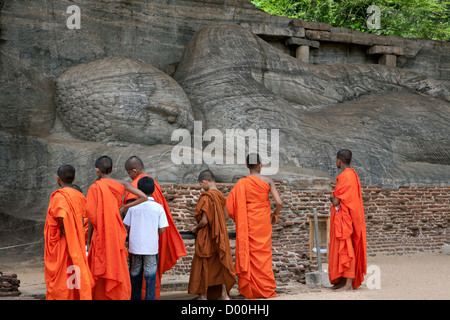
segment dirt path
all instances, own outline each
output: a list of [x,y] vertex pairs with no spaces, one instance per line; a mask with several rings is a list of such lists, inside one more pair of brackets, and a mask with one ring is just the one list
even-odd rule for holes
[[[358,290],[352,292],[338,293],[326,288],[314,288],[298,283],[287,285],[282,283],[277,290],[279,292],[277,300],[392,300],[400,299],[405,300],[425,300],[429,299],[450,300],[450,255],[443,255],[439,253],[428,253],[424,254],[404,255],[379,255],[368,258],[368,266],[379,266],[379,276],[380,289],[369,289],[365,282]],[[44,298],[46,289],[43,270],[44,266],[43,259],[38,257],[23,260],[16,256],[0,255],[0,271],[16,273],[21,283],[20,290],[22,294],[17,299]],[[195,298],[184,291],[161,292],[161,300],[189,300]],[[243,299],[234,288],[231,292],[231,299]],[[173,278],[175,276],[164,275],[163,280]],[[187,281],[188,277],[181,277],[182,281]],[[376,275],[371,272],[372,278]]]
[[[398,255],[392,256],[380,255],[368,258],[368,268],[372,265],[379,267],[380,275],[380,289],[369,289],[366,285],[369,274],[366,276],[366,280],[358,290],[351,292],[335,292],[330,289],[312,289],[305,286],[304,290],[297,293],[294,292],[290,295],[280,295],[279,299],[322,300],[395,300],[399,299],[404,300],[450,300],[450,255],[443,255],[439,253],[433,253],[431,254]],[[370,274],[374,276],[374,271]]]

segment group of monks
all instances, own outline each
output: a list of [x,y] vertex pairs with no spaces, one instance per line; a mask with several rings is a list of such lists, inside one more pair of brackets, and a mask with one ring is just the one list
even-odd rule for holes
[[[146,176],[143,162],[136,156],[130,157],[125,164],[125,168],[131,179],[132,183],[112,178],[113,167],[111,158],[104,156],[97,159],[95,169],[98,179],[89,188],[86,198],[75,184],[75,168],[67,164],[59,166],[56,179],[60,188],[51,195],[44,232],[45,238],[45,278],[47,289],[46,299],[67,300],[129,300],[131,296],[131,284],[127,259],[128,255],[126,244],[127,233],[122,220],[128,208],[147,201],[147,195],[137,188],[139,179]],[[229,290],[238,282],[239,293],[249,299],[276,297],[276,284],[273,270],[271,240],[272,228],[282,207],[282,200],[272,179],[261,174],[262,162],[259,154],[249,154],[245,160],[250,175],[239,179],[226,198],[217,188],[214,175],[209,169],[199,173],[198,182],[204,191],[198,199],[195,214],[197,224],[191,231],[196,234],[195,247],[187,293],[198,295],[198,299],[229,299]],[[360,287],[366,273],[366,233],[360,183],[357,173],[350,167],[351,151],[344,148],[337,153],[336,166],[343,171],[337,178],[337,185],[331,197],[329,261],[329,278],[336,291],[352,290]],[[163,206],[169,225],[164,233],[159,234],[158,262],[155,295],[159,300],[162,274],[173,267],[179,259],[187,254],[184,243],[174,224],[170,209],[158,183],[155,181],[154,200]],[[236,228],[236,243],[234,265],[231,252],[226,222],[228,218],[234,220]],[[273,211],[269,196],[270,192],[275,203]],[[141,296],[145,297],[145,285]]]
[[[128,254],[126,246],[127,232],[123,223],[123,217],[129,207],[138,205],[148,200],[147,195],[137,188],[139,178],[146,176],[143,163],[137,156],[130,157],[124,165],[133,182],[112,178],[113,168],[112,158],[103,155],[95,161],[95,169],[98,179],[89,187],[86,197],[73,183],[75,179],[75,168],[67,164],[59,166],[57,173],[57,184],[61,187],[51,195],[44,232],[45,240],[45,278],[47,289],[46,299],[51,300],[129,300],[131,296],[131,283],[127,258]],[[169,225],[164,233],[159,233],[158,252],[159,256],[155,289],[155,298],[159,299],[162,273],[171,269],[179,259],[187,254],[183,241],[173,222],[172,215],[159,185],[155,180],[155,190],[152,196],[155,201],[163,206]],[[145,286],[142,294],[145,296]]]
[[[198,180],[204,191],[199,198],[196,209],[195,215],[198,225],[191,231],[197,234],[194,256],[191,269],[188,293],[193,294],[198,294],[200,300],[207,299],[208,288],[215,286],[222,286],[219,299],[229,299],[229,291],[233,286],[238,276],[238,286],[240,294],[250,299],[276,297],[276,284],[272,264],[272,252],[271,245],[272,223],[277,222],[277,216],[282,207],[282,201],[272,179],[260,174],[262,163],[258,154],[249,154],[246,161],[250,174],[238,181],[226,198],[217,188],[214,175],[210,170],[201,171]],[[225,220],[230,217],[235,221],[236,231],[235,266],[233,262]],[[269,190],[276,203],[275,211],[271,214],[271,204],[269,198]]]

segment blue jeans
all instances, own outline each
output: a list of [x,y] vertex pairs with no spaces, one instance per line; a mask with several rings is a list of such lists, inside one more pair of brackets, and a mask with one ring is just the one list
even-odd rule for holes
[[131,296],[131,300],[141,300],[142,290],[143,276],[147,284],[146,285],[145,300],[155,300],[155,291],[156,275],[158,260],[158,255],[136,255],[130,253],[130,275],[132,290]]

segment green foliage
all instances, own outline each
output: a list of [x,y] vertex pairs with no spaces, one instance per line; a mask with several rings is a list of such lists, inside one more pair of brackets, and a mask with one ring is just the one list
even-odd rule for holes
[[[450,41],[450,0],[373,0],[369,1],[355,0],[343,0],[339,1],[329,0],[305,0],[301,1],[289,0],[250,0],[255,6],[273,15],[282,16],[313,22],[324,22],[329,24],[333,27],[341,27],[364,32],[382,35],[391,35],[414,38],[425,38],[444,41]],[[377,5],[381,10],[381,29],[369,29],[366,22],[371,14],[366,12],[370,5]]]

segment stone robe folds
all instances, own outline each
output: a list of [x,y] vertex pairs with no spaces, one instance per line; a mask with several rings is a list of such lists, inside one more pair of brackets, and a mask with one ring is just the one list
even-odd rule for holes
[[226,203],[229,214],[236,224],[236,234],[235,269],[238,279],[239,292],[250,299],[276,297],[275,289],[276,287],[272,264],[271,235],[272,231],[271,218],[271,206],[268,195],[270,187],[267,183],[252,175],[240,179],[233,188],[227,198]]
[[213,189],[200,194],[196,209],[195,216],[197,223],[201,220],[203,213],[207,215],[208,224],[203,228],[198,231],[195,246],[195,251],[192,263],[188,291],[189,294],[207,294],[208,287],[225,284],[228,293],[236,281],[230,246],[228,233],[224,216],[224,208],[227,201],[220,191]]
[[340,206],[338,212],[334,206],[331,207],[330,222],[329,266],[328,267],[329,279],[332,284],[338,283],[342,277],[353,279],[353,289],[358,288],[364,280],[364,276],[366,273],[366,229],[363,204],[361,192],[360,180],[355,170],[351,168],[346,168],[337,178],[337,184],[333,193],[333,196],[340,199]]
[[[51,195],[44,229],[45,243],[44,259],[45,263],[45,280],[47,288],[46,300],[92,300],[92,295],[93,279],[90,271],[88,265],[85,248],[85,241],[82,218],[85,212],[86,204],[86,200],[83,194],[73,188],[65,187],[56,191]],[[58,218],[63,218],[63,222],[65,235],[62,235]]]
[[110,179],[99,179],[88,189],[86,214],[93,227],[90,250],[89,248],[88,262],[95,282],[93,300],[129,300],[131,297],[131,285],[129,272],[127,262],[128,253],[125,244],[127,233],[122,221],[119,211],[126,190],[124,186],[118,182]]
[[[186,255],[187,253],[183,240],[174,223],[170,209],[158,183],[154,179],[155,185],[155,190],[153,194],[153,197],[155,201],[163,206],[169,225],[164,233],[159,234],[158,262],[157,275],[155,287],[155,298],[160,299],[160,291],[161,279],[163,272],[170,270],[177,262],[178,259]],[[131,183],[136,189],[139,180],[143,177],[150,177],[145,174],[139,174]],[[137,199],[136,195],[129,193],[127,193],[124,199],[124,203],[127,203],[127,201]],[[142,291],[142,296],[145,297],[145,279]]]

